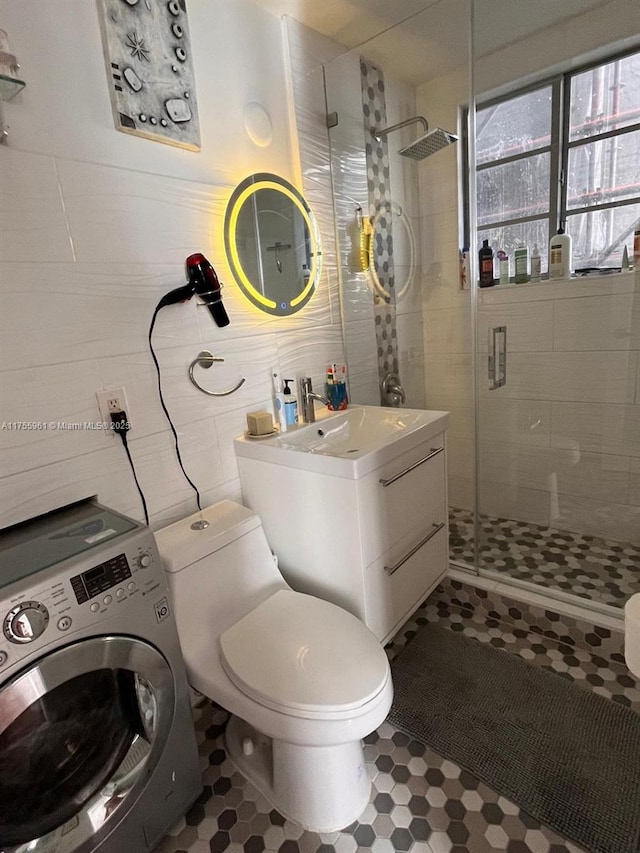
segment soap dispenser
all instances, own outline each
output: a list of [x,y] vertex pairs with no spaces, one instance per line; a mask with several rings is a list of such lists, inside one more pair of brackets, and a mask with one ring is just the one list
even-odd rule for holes
[[297,399],[289,387],[289,383],[293,383],[294,379],[284,379],[284,386],[283,390],[285,410],[285,418],[287,426],[289,427],[298,423],[298,408]]

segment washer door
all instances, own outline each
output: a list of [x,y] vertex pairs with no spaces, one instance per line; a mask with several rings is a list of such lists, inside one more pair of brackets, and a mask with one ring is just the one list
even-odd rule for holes
[[48,654],[0,688],[0,849],[5,853],[73,853],[92,838],[90,849],[127,815],[160,757],[173,720],[175,693],[171,669],[162,655],[153,647],[137,639],[125,637],[100,637],[79,642]]

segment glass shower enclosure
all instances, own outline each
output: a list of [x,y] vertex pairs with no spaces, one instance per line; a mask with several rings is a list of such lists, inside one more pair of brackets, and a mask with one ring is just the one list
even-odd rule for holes
[[[330,188],[335,228],[335,249],[351,402],[450,411],[449,441],[450,563],[459,570],[614,615],[640,584],[640,271],[548,281],[548,240],[564,202],[568,228],[586,266],[621,264],[623,239],[604,256],[597,237],[624,220],[623,236],[640,216],[629,187],[610,172],[609,197],[538,192],[543,175],[552,187],[564,168],[613,147],[620,162],[628,155],[640,163],[640,102],[628,103],[633,91],[640,91],[640,64],[629,58],[619,68],[580,79],[573,58],[561,54],[573,41],[549,36],[568,29],[571,15],[582,14],[583,54],[602,64],[618,46],[630,55],[629,44],[610,44],[625,25],[614,18],[614,3],[575,3],[549,10],[549,20],[506,10],[499,29],[492,25],[491,0],[451,0],[424,4],[393,26],[352,49],[288,22],[304,193]],[[539,244],[543,280],[478,289],[477,250],[483,239],[512,256],[519,240]],[[609,92],[616,81],[624,84],[625,101],[611,97],[609,113],[626,113],[596,130],[603,138],[575,137],[563,156],[552,124],[560,114],[565,127],[584,126],[586,106],[595,103],[591,84]],[[425,131],[419,118],[460,138],[420,160],[406,156]],[[524,175],[538,176],[533,191],[523,191]],[[562,66],[576,70],[575,78],[558,82]],[[572,85],[582,87],[573,107],[568,92]],[[315,119],[322,108],[328,125]],[[573,168],[574,183],[584,180]]]

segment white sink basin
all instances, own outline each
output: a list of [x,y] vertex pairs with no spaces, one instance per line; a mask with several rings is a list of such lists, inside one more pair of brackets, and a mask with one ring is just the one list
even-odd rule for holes
[[361,477],[398,455],[437,434],[447,427],[449,417],[447,412],[360,406],[354,406],[343,412],[329,413],[312,424],[295,428],[287,432],[258,442],[244,437],[235,438],[236,455],[256,459],[267,462],[355,479]]

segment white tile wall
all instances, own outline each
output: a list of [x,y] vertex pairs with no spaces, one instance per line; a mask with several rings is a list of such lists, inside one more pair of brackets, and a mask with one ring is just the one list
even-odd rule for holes
[[457,434],[450,434],[448,438],[447,453],[448,451],[448,471],[450,475],[459,479],[468,478],[471,483],[473,479],[475,451],[473,438],[469,438],[461,437]]
[[[82,361],[134,351],[147,351],[146,333],[153,309],[161,295],[184,281],[184,265],[131,264],[110,264],[34,263],[30,260],[2,264],[0,334],[3,368],[37,366]],[[200,339],[195,307],[188,304],[181,309],[160,312],[154,333],[154,343],[157,349]]]
[[628,457],[588,453],[581,450],[577,442],[569,442],[563,447],[546,448],[487,440],[482,442],[480,452],[480,467],[482,479],[487,483],[518,485],[541,491],[586,497],[604,502],[626,503],[628,498],[630,461]]
[[487,353],[489,331],[492,327],[507,325],[507,345],[509,353],[524,352],[545,352],[553,349],[553,333],[554,327],[553,316],[554,304],[551,300],[532,303],[526,302],[518,304],[514,303],[493,306],[489,309],[481,307],[478,312],[478,352]]
[[[426,401],[428,407],[450,411],[449,452],[449,501],[452,506],[471,509],[474,505],[475,470],[471,316],[469,291],[460,291],[459,268],[459,229],[457,157],[457,146],[452,146],[419,163],[421,209],[420,232],[423,274],[423,311]],[[461,65],[459,70],[417,88],[417,111],[426,117],[431,127],[439,126],[455,132],[458,124],[457,105],[468,101],[469,80],[466,68]]]
[[[635,469],[640,453],[640,399],[638,395],[638,363],[640,356],[640,277],[628,274],[600,280],[559,282],[539,286],[511,287],[480,295],[479,328],[500,324],[507,325],[508,354],[506,387],[488,391],[484,352],[478,358],[483,488],[488,492],[512,485],[549,492],[550,498],[548,523],[625,541],[638,541],[640,530],[636,525],[639,505]],[[479,348],[483,349],[484,337],[479,333]]]
[[[344,360],[328,171],[323,163],[314,171],[313,158],[305,160],[311,205],[317,208],[323,244],[323,277],[308,307],[291,319],[263,315],[245,300],[231,278],[223,248],[223,218],[228,196],[237,182],[253,171],[273,171],[295,181],[302,170],[294,155],[297,129],[291,125],[281,21],[247,1],[189,7],[203,142],[201,153],[192,153],[118,133],[113,127],[95,5],[55,0],[25,16],[22,0],[0,0],[0,12],[30,82],[19,104],[10,106],[11,141],[0,150],[0,300],[2,421],[98,421],[95,390],[125,386],[132,426],[128,441],[155,527],[195,510],[195,497],[178,468],[173,441],[160,406],[147,336],[154,307],[164,293],[184,283],[184,258],[197,250],[209,256],[225,286],[223,296],[232,324],[221,330],[195,301],[165,308],[158,315],[153,340],[162,368],[162,386],[179,434],[183,460],[205,501],[241,497],[232,437],[244,431],[246,411],[271,408],[271,367],[296,375],[309,374],[319,383],[327,363]],[[119,510],[142,519],[142,508],[120,440],[96,430],[4,430],[0,430],[2,450],[0,527],[92,494]],[[256,148],[245,132],[241,114],[248,102],[260,102],[271,116],[275,134],[268,148]],[[247,382],[233,396],[216,398],[203,395],[188,382],[187,367],[202,348],[226,358],[208,371],[195,367],[197,379],[210,390],[224,390],[243,375]],[[321,122],[315,85],[316,102],[309,104],[308,121]]]
[[554,305],[554,339],[553,346],[554,350],[585,351],[640,350],[640,294],[636,291],[620,295],[596,296],[559,300]]
[[449,504],[453,507],[461,508],[471,510],[474,506],[475,485],[473,479],[468,473],[461,477],[456,476],[454,473],[450,472],[448,476]]
[[[2,454],[2,471],[5,476],[46,465],[56,461],[101,451],[110,437],[101,429],[81,429],[82,423],[99,421],[93,395],[101,381],[96,360],[66,364],[4,371],[0,372],[0,398],[3,402],[3,427],[0,431],[0,450]],[[26,423],[25,428],[11,428],[15,422]],[[77,428],[66,429],[62,426],[76,424]]]
[[640,457],[640,406],[635,406],[554,402],[551,406],[551,445],[561,445],[570,439],[577,442],[583,450],[588,452],[624,455],[631,457]]
[[545,490],[535,490],[520,486],[514,486],[502,483],[497,489],[494,484],[479,478],[479,498],[478,511],[483,514],[496,517],[508,518],[543,525],[549,524],[552,498],[549,492]]
[[[486,380],[480,384],[480,393],[509,398],[598,403],[634,403],[637,356],[636,352],[515,352],[509,351],[507,361],[507,385],[490,392]],[[480,365],[480,376],[486,376],[484,365]],[[507,339],[509,342],[509,333],[507,325]]]
[[58,172],[68,220],[78,261],[104,263],[184,263],[184,259],[199,247],[205,255],[219,254],[219,244],[214,244],[214,238],[220,235],[220,227],[213,227],[223,220],[225,207],[233,187],[209,185],[114,167],[58,160]]
[[471,368],[472,360],[470,354],[454,353],[432,353],[427,351],[426,359],[427,363],[426,389],[427,403],[430,408],[447,410],[453,406],[467,406],[472,404],[473,396],[473,386]]
[[550,401],[526,400],[514,400],[489,396],[481,400],[479,411],[480,432],[485,442],[515,442],[519,444],[540,447],[548,447],[550,443],[551,415],[551,405]]
[[396,325],[398,341],[400,376],[405,391],[406,399],[405,403],[408,407],[421,409],[426,408],[425,383],[425,372],[422,317],[420,313],[412,314],[398,314],[396,318]]
[[568,495],[561,495],[558,516],[550,519],[554,527],[593,535],[623,542],[637,542],[640,525],[640,509],[639,505],[617,504]]
[[461,307],[447,308],[441,308],[428,311],[425,318],[425,347],[427,352],[444,353],[457,353],[470,354],[472,349],[471,342],[471,313],[469,305]]
[[0,261],[66,262],[74,259],[73,250],[64,210],[55,162],[52,157],[25,154],[5,148],[0,159],[0,192],[3,202],[0,206]]

